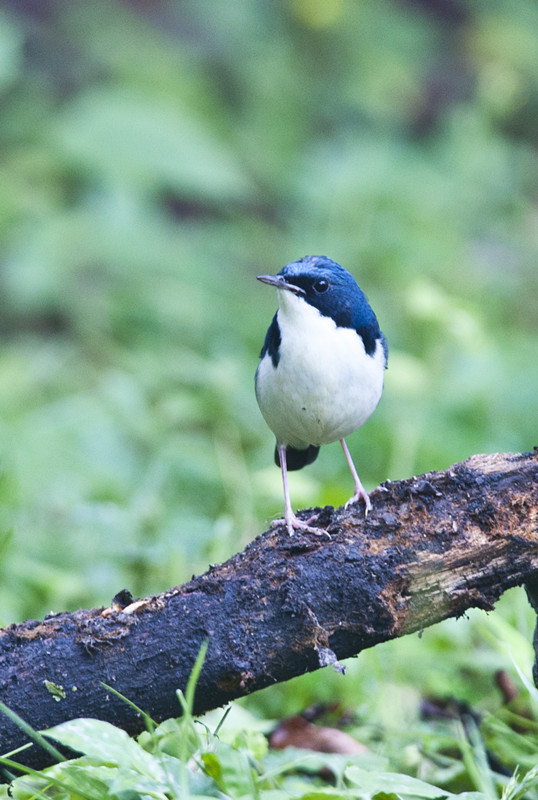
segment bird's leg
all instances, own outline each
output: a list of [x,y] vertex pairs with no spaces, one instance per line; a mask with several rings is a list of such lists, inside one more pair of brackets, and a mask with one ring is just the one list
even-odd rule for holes
[[285,513],[284,520],[274,520],[271,527],[275,527],[284,522],[287,528],[289,535],[293,535],[296,530],[301,530],[319,535],[325,533],[322,529],[310,527],[309,523],[314,522],[318,515],[315,515],[305,521],[299,520],[292,510],[288,480],[287,462],[286,455],[286,446],[278,443],[278,450],[282,476],[285,505]]
[[364,500],[366,508],[365,509],[365,517],[372,508],[372,504],[368,495],[361,482],[350,453],[345,440],[342,438],[340,442],[344,452],[348,465],[353,477],[355,486],[355,493],[345,504],[346,509],[352,504],[361,498]]

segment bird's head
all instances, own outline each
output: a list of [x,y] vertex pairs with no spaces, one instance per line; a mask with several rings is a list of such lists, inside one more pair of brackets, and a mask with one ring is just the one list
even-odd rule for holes
[[289,263],[276,275],[260,275],[257,279],[278,289],[280,306],[289,304],[290,295],[295,298],[295,303],[305,302],[317,309],[321,315],[332,318],[337,326],[358,330],[372,325],[377,329],[377,321],[365,295],[349,272],[326,256],[305,256],[299,260]]

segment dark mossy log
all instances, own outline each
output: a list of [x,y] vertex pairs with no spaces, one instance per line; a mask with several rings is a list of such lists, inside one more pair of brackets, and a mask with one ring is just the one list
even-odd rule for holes
[[[365,519],[363,503],[345,509],[322,508],[318,521],[320,535],[298,533],[291,538],[283,527],[262,534],[241,553],[185,584],[117,611],[97,609],[51,615],[44,620],[13,625],[0,632],[0,699],[38,730],[71,718],[87,716],[105,719],[134,733],[143,728],[143,720],[131,707],[102,686],[107,683],[157,720],[180,714],[175,689],[184,688],[201,645],[207,639],[210,645],[196,691],[195,712],[202,712],[259,689],[352,656],[377,643],[416,631],[475,607],[490,610],[505,589],[528,582],[534,587],[538,573],[538,453],[478,455],[448,469],[385,485],[373,495],[373,510]],[[0,751],[5,753],[28,739],[8,718],[0,716]],[[36,766],[44,764],[44,755],[35,745],[20,758]]]

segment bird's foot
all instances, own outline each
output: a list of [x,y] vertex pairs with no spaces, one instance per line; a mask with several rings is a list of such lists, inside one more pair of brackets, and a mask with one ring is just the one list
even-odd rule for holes
[[352,505],[362,498],[365,504],[365,518],[372,509],[372,504],[368,493],[361,484],[360,487],[356,487],[355,494],[345,503],[344,508],[348,510],[348,507]]
[[279,527],[285,525],[290,536],[294,535],[296,531],[300,531],[308,533],[312,533],[318,535],[328,535],[326,531],[322,528],[311,527],[311,523],[315,522],[318,518],[320,514],[314,514],[306,520],[301,520],[293,513],[291,513],[282,518],[272,521],[271,528]]

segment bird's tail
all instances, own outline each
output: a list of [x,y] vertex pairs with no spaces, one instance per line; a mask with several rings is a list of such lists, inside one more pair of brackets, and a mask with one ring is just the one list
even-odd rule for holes
[[[286,461],[288,471],[298,470],[314,462],[319,452],[320,447],[312,445],[307,446],[305,449],[297,449],[288,445],[286,448]],[[278,447],[275,447],[275,462],[278,467],[281,467],[279,455]]]

